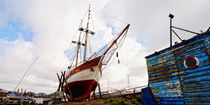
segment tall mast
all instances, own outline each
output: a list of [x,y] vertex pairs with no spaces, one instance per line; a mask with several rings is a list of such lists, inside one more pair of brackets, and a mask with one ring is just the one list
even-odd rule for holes
[[86,56],[87,44],[88,32],[90,31],[88,30],[89,26],[90,14],[90,3],[89,5],[88,14],[88,18],[86,27],[85,36],[85,41],[84,54],[84,62],[86,60]]
[[[76,67],[78,63],[78,57],[81,44],[83,46],[85,45],[80,41],[81,39],[81,35],[82,31],[80,31],[79,37],[78,41],[73,41],[71,42],[77,44],[76,60],[75,65]],[[81,30],[83,20],[81,20],[80,26],[79,30]]]
[[[76,61],[76,65],[75,65],[77,68],[78,61],[79,49],[80,49],[81,41],[80,43],[81,35],[81,30],[80,33],[79,38],[77,44],[77,48]],[[82,25],[82,20],[81,23]]]

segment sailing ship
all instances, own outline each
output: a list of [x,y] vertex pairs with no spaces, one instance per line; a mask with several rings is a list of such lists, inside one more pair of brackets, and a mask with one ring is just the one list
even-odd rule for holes
[[[114,53],[121,47],[127,34],[130,24],[127,24],[125,28],[117,35],[104,47],[100,50],[99,51],[92,54],[89,54],[89,57],[85,57],[87,56],[87,49],[88,43],[87,38],[88,40],[89,35],[93,35],[96,33],[89,29],[91,14],[90,5],[87,12],[87,15],[85,15],[85,18],[87,18],[87,23],[85,24],[86,28],[83,28],[81,24],[82,24],[84,17],[81,21],[81,23],[78,30],[79,31],[79,35],[77,41],[72,41],[72,43],[76,44],[76,53],[74,57],[73,58],[72,62],[69,67],[68,65],[68,70],[66,74],[65,73],[66,82],[63,87],[65,93],[69,95],[71,98],[71,100],[76,100],[74,101],[90,98],[91,94],[96,88],[102,75],[102,71],[103,71],[105,67],[109,62]],[[83,61],[82,59],[79,63],[79,55],[81,56],[82,55],[83,57]],[[84,38],[81,37],[85,36],[84,37]],[[82,54],[80,53],[83,52]]]

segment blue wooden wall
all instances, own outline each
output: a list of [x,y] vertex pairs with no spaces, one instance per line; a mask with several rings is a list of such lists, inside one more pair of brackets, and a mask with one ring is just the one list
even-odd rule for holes
[[[210,32],[207,32],[201,35],[198,35],[188,40],[184,43],[181,43],[165,49],[155,53],[146,57],[147,62],[147,66],[149,78],[149,85],[157,103],[161,105],[182,105],[184,104],[189,105],[193,104],[197,105],[200,104],[205,105],[210,105]],[[198,68],[197,68],[193,70],[188,70],[184,65],[184,59],[188,57],[189,56],[194,56],[198,58],[199,62]]]

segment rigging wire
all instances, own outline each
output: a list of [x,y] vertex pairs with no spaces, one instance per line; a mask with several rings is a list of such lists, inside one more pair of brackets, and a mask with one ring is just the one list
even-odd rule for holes
[[103,14],[101,15],[105,15],[111,18],[116,20],[125,24],[129,24],[128,23],[121,19],[117,18],[114,17],[104,12],[93,7],[93,10],[94,8],[97,12]]
[[[104,13],[104,12],[97,9],[93,7],[91,8],[93,8],[92,10],[93,12],[93,9],[97,12],[102,14],[103,15],[111,17],[110,18],[118,21],[125,24],[129,24],[128,23],[121,19],[117,18],[114,17],[106,13]],[[91,17],[92,22],[91,20],[93,29],[94,32],[95,28],[93,20],[93,14],[91,14],[92,19]],[[90,41],[90,37],[88,40],[90,47],[89,46],[90,50],[90,54],[92,54],[92,50]],[[82,21],[83,21],[88,12],[89,9],[88,9],[82,19]],[[80,51],[79,55],[80,53],[80,60],[82,58],[82,54],[81,53],[83,52]],[[73,40],[75,38],[76,34],[78,31],[77,29],[74,35]],[[82,42],[84,38],[84,34],[81,41]],[[105,48],[107,48],[105,47],[103,48],[99,51],[99,52]],[[74,61],[74,59],[71,64],[72,66]],[[71,48],[71,44],[72,44],[71,42],[70,46]],[[120,50],[121,45],[119,48]],[[109,42],[108,46],[110,44]],[[81,51],[81,46],[80,49]],[[111,64],[113,61],[110,63]],[[80,28],[79,26],[78,28]],[[127,32],[126,33],[127,35]],[[124,38],[123,39],[124,41]],[[74,58],[75,60],[75,57]]]
[[[126,37],[126,35],[125,36],[121,38],[121,45],[117,46],[119,48],[114,52],[119,52],[120,48],[121,50],[122,44],[124,41]],[[104,69],[112,64],[116,57],[114,57],[111,62],[106,65],[108,66],[106,66],[101,70],[105,70]],[[127,34],[128,30],[124,33],[125,34]],[[112,58],[111,56],[110,60]],[[115,39],[115,38],[114,37],[114,39]],[[119,42],[119,44],[120,44],[120,43]],[[110,52],[111,52],[111,51],[110,50]]]
[[[96,29],[95,29],[96,28],[93,20],[94,20],[93,18],[95,17],[93,16],[95,12],[93,11],[93,9],[92,9],[92,14],[91,15],[92,18],[91,19],[92,21],[93,32],[97,33],[95,31]],[[99,45],[95,43],[95,41],[90,42],[90,45],[94,45],[95,47],[96,48],[99,49]],[[97,50],[93,48],[93,49],[91,48],[92,51],[96,52]],[[92,37],[88,37],[91,38],[89,40],[93,40]],[[91,43],[93,43],[91,44]],[[95,34],[96,35],[96,34]],[[91,46],[90,46],[91,47]]]
[[[81,42],[83,41],[85,37],[84,32],[83,35]],[[82,52],[80,50],[80,59],[82,59]],[[79,49],[82,50],[82,48]]]
[[[108,14],[103,11],[97,9],[93,7],[92,7],[94,10],[95,11],[98,13],[99,13],[104,16],[107,16],[114,20],[116,20],[122,23],[127,24],[129,24],[123,20],[112,16]],[[99,52],[103,51],[106,47],[105,45],[103,48],[98,51]],[[108,45],[116,38],[114,38],[106,45]],[[115,37],[116,37],[116,36],[115,35]]]
[[79,64],[81,59],[82,59],[82,47],[80,47],[80,48],[79,51],[80,49],[79,55],[80,53],[79,57],[80,55]]
[[94,14],[93,9],[91,15],[92,27],[94,32],[95,32],[95,28],[93,18],[93,12]]
[[20,84],[22,82],[26,75],[29,71],[29,69],[30,71],[33,65],[37,60],[39,57],[37,56],[32,62],[31,64],[26,71],[16,86],[14,90],[15,91]]
[[[91,14],[90,15],[92,24],[92,28],[93,30],[91,31],[95,32],[95,28],[94,30],[95,26],[94,28],[93,14],[93,10],[91,10]],[[90,42],[91,38],[90,36],[88,39],[89,44],[89,48],[90,50],[89,51],[91,57],[92,54],[91,41]]]
[[[72,39],[74,39],[76,37],[78,30],[82,26],[82,22],[87,14],[88,12],[88,9],[86,10],[85,14],[81,20],[80,24],[78,25],[78,27],[73,35],[73,38]],[[75,57],[73,59],[72,62],[68,62],[68,58],[66,59],[66,69],[68,67],[69,64],[68,63],[70,63],[70,66],[72,66],[74,62],[75,59]],[[71,42],[68,44],[70,46],[65,49],[71,48],[72,45],[72,42]],[[75,54],[74,55],[75,56]],[[75,50],[76,50],[76,49]],[[69,57],[69,56],[68,57]]]
[[91,46],[90,37],[88,40],[89,44],[89,48],[90,50],[89,51],[90,55],[89,56],[93,55],[92,54],[92,50]]

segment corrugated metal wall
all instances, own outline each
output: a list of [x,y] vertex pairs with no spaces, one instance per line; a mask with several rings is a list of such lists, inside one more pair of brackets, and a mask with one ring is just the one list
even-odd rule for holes
[[[196,41],[191,43],[188,45],[174,51],[173,53],[176,59],[178,71],[184,72],[180,74],[180,77],[182,88],[183,95],[185,104],[188,105],[195,105],[202,104],[202,105],[206,104],[210,105],[210,61],[208,53],[210,44],[209,40],[210,35],[209,35],[205,38],[197,39]],[[189,56],[194,56],[198,58],[199,60],[199,66],[198,68],[193,70],[189,70],[185,68],[183,63],[184,59],[188,57]]]
[[[149,79],[149,86],[151,89],[157,103],[163,105],[181,105],[185,104],[189,105],[196,104],[194,105],[203,104],[210,104],[210,57],[209,59],[210,53],[210,32],[200,36],[199,36],[188,41],[189,42],[185,45],[183,44],[177,45],[177,47],[170,48],[163,50],[158,53],[151,55],[147,57],[147,63]],[[191,70],[186,69],[184,65],[184,59],[188,57],[189,56],[194,56],[198,58],[199,60],[199,66],[197,69]]]
[[174,55],[173,55],[171,51],[168,51],[168,52],[160,54],[160,55],[153,57],[147,60],[148,71],[149,77],[149,86],[151,89],[153,94],[154,94],[156,102],[159,104],[164,105],[180,105],[184,104],[182,94],[181,86],[179,77],[177,74],[177,68]]

